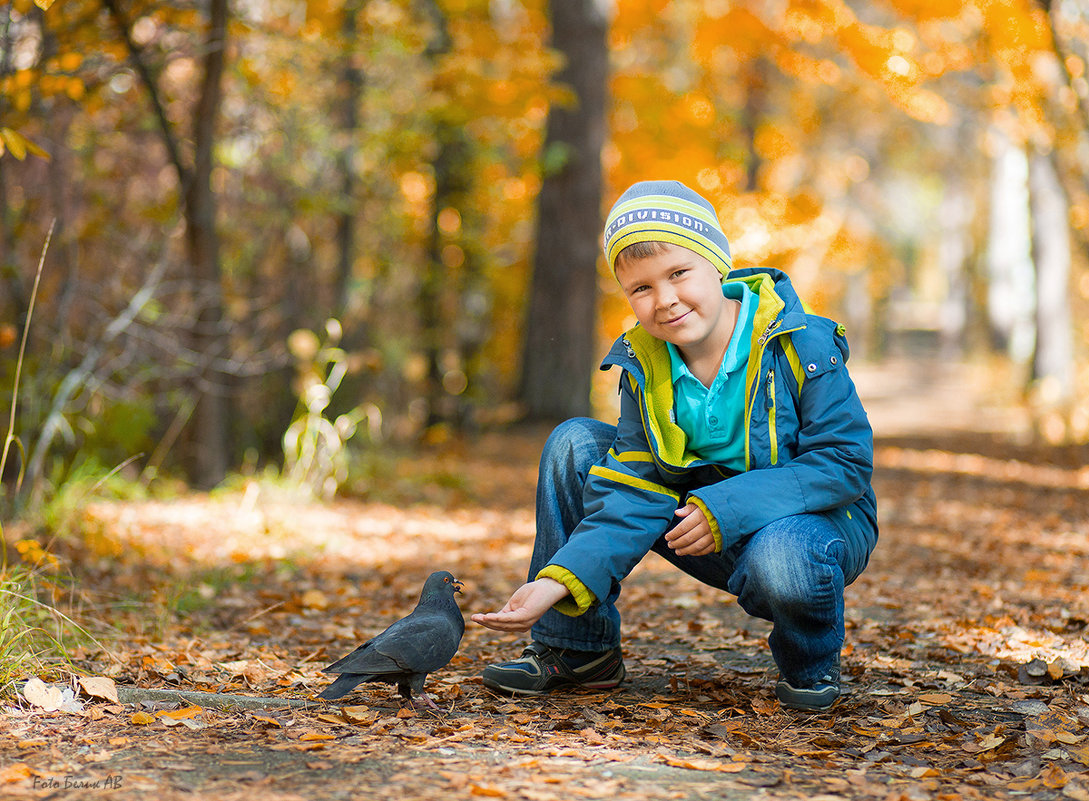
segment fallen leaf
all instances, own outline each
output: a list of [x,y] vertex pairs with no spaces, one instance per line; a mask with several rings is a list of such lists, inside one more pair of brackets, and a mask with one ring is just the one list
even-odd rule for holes
[[336,739],[335,735],[313,731],[309,731],[302,734],[299,738],[300,741],[319,741],[332,740]]
[[668,766],[693,770],[732,773],[738,773],[749,767],[748,763],[740,762],[726,762],[710,759],[684,758],[667,755],[660,755],[659,759]]
[[204,710],[200,707],[194,705],[171,711],[161,711],[155,714],[157,717],[179,720],[191,718],[201,714]]
[[489,797],[504,797],[507,795],[506,791],[499,788],[474,784],[470,784],[470,793],[473,795]]
[[47,712],[59,711],[64,702],[63,695],[61,689],[52,685],[46,685],[42,680],[35,677],[28,680],[23,687],[23,695],[27,702]]
[[8,784],[28,779],[31,777],[31,770],[26,763],[16,763],[4,768],[0,768],[0,784]]
[[[344,707],[340,710],[344,721],[356,725],[370,724],[377,719],[377,713],[364,706],[350,706]],[[335,722],[342,722],[340,719]]]
[[952,700],[952,695],[945,693],[928,693],[918,696],[918,701],[931,705],[944,705],[950,703]]
[[115,683],[112,679],[105,677],[79,677],[79,683],[84,693],[91,697],[106,700],[116,704],[119,700]]
[[315,589],[309,589],[303,593],[300,601],[300,605],[305,608],[320,611],[328,609],[329,603],[327,596],[322,591]]
[[1043,784],[1047,787],[1053,789],[1058,789],[1064,787],[1069,781],[1069,776],[1057,765],[1052,765],[1043,772],[1040,777]]
[[130,722],[135,725],[148,725],[154,723],[156,719],[154,716],[146,712],[138,711],[133,714],[130,718]]
[[1065,749],[1070,758],[1086,766],[1089,766],[1089,745],[1076,748],[1067,748]]

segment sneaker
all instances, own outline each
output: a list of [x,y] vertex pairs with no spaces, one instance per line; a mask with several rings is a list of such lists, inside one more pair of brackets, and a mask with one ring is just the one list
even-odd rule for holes
[[840,672],[837,664],[825,675],[810,686],[797,688],[782,678],[778,681],[775,688],[776,695],[783,707],[810,712],[821,712],[830,709],[838,699],[841,693],[839,681]]
[[627,675],[619,647],[592,656],[581,664],[565,655],[574,653],[560,649],[555,649],[535,642],[527,646],[518,660],[487,666],[483,672],[483,685],[494,690],[517,695],[539,695],[558,688],[570,686],[599,690],[612,689],[618,686]]

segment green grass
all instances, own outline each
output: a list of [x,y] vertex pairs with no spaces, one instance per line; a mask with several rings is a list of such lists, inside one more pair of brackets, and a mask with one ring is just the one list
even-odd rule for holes
[[40,574],[22,565],[2,565],[0,569],[0,697],[12,697],[18,684],[33,676],[45,679],[56,678],[71,669],[71,649],[81,640],[88,637],[81,627],[54,607],[38,598],[46,579]]

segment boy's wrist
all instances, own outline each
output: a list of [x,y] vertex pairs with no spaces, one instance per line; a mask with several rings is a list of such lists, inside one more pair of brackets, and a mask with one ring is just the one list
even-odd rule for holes
[[547,565],[537,574],[536,579],[541,580],[548,579],[564,587],[565,593],[557,599],[553,606],[557,611],[569,616],[577,616],[589,609],[592,604],[596,602],[596,595],[579,580],[577,576],[569,570],[559,565]]

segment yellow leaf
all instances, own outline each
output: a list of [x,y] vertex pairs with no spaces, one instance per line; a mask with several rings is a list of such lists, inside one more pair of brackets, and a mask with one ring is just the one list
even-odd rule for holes
[[27,140],[19,133],[7,127],[2,127],[0,130],[0,139],[6,146],[8,151],[20,161],[24,160],[27,154]]
[[135,725],[148,725],[155,722],[155,717],[147,712],[140,711],[133,714],[130,719],[130,722]]

